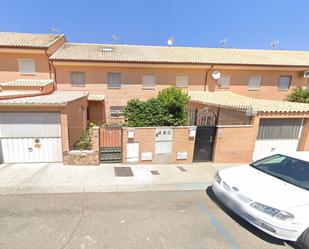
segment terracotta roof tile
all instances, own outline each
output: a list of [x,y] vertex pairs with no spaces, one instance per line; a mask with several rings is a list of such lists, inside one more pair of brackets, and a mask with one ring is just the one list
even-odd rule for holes
[[14,81],[0,83],[0,88],[1,86],[14,87],[40,87],[45,86],[54,82],[53,80],[36,80],[22,79],[18,79]]
[[56,91],[52,93],[51,94],[38,96],[30,97],[16,98],[14,99],[0,100],[0,106],[40,106],[44,105],[48,106],[61,105],[66,105],[70,102],[87,96],[88,94],[87,92],[79,91]]
[[65,35],[61,34],[38,34],[26,33],[4,32],[0,32],[0,47],[20,47],[41,48],[46,48],[48,47],[54,42],[61,37]]
[[217,106],[224,106],[237,107],[235,106],[244,107],[251,107],[254,111],[259,112],[309,112],[309,104],[299,103],[284,101],[280,101],[254,98],[241,95],[230,92],[207,92],[194,91],[190,92],[189,91],[190,101],[206,104]]
[[[133,45],[98,44],[97,44],[66,43],[50,57],[54,60],[73,61],[91,61],[114,62],[128,62],[151,63],[177,63],[200,64],[219,64],[252,65],[265,65],[288,66],[309,66],[309,51],[266,50],[233,49],[221,48],[208,48],[186,47],[149,46]],[[107,49],[107,51],[102,51],[103,47]]]

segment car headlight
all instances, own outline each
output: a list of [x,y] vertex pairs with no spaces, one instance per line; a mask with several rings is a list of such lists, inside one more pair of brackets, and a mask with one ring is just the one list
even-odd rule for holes
[[279,219],[283,221],[293,220],[294,219],[294,215],[290,213],[283,211],[281,211],[274,216],[274,217]]
[[294,219],[294,215],[293,215],[289,213],[269,206],[267,206],[257,202],[254,202],[250,204],[250,206],[262,212],[280,220],[285,221]]
[[222,179],[221,178],[218,172],[217,172],[214,177],[214,179],[217,183],[221,184]]

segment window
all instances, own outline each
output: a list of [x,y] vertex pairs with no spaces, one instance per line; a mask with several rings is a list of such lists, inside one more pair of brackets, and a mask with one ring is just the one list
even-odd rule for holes
[[74,86],[84,86],[85,84],[85,73],[83,72],[71,72],[71,85]]
[[280,76],[278,86],[278,90],[288,90],[290,86],[291,80],[292,77],[290,76]]
[[221,75],[221,76],[218,81],[218,86],[221,88],[229,88],[230,79],[230,75]]
[[250,76],[248,84],[248,89],[251,90],[259,90],[261,78],[261,76],[257,75],[253,76]]
[[180,75],[176,75],[176,87],[187,87],[188,85],[188,74],[178,74]]
[[142,85],[143,89],[154,89],[155,87],[155,75],[153,74],[143,74],[142,77]]
[[108,80],[107,84],[108,88],[121,88],[121,73],[108,73]]
[[20,59],[19,62],[19,73],[22,74],[35,74],[35,61],[32,59]]
[[124,106],[110,106],[110,116],[115,118],[119,117],[123,117],[123,112]]

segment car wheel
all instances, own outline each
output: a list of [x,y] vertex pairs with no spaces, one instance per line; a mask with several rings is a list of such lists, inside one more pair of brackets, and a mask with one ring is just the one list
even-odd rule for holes
[[309,228],[307,228],[301,235],[297,240],[297,246],[302,249],[309,249]]

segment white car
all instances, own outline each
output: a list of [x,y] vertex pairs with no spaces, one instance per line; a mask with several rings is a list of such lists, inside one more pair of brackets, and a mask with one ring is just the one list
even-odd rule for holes
[[246,165],[242,165],[221,170],[216,174],[212,185],[212,189],[217,198],[226,206],[253,225],[267,233],[273,236],[284,240],[295,241],[300,248],[309,249],[309,159],[308,154],[296,153],[291,156],[280,154],[273,155],[268,157]]

